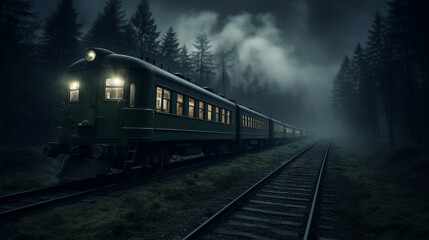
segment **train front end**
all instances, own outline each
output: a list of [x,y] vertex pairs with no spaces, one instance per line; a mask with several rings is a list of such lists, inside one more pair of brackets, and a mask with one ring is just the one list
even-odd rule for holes
[[59,143],[49,143],[44,150],[45,156],[54,157],[61,154],[70,156],[64,164],[61,176],[81,178],[104,174],[117,163],[116,159],[127,145],[126,139],[121,138],[120,120],[120,111],[128,104],[125,97],[129,94],[128,87],[128,70],[122,66],[115,66],[102,59],[113,53],[107,50],[94,48],[86,52],[85,58],[71,65],[67,72],[66,79],[68,87],[67,98],[63,108],[62,132]]

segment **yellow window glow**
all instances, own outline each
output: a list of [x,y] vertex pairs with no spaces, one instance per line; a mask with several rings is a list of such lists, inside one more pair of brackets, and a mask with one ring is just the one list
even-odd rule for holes
[[210,122],[212,119],[212,105],[210,104],[207,105],[208,113],[207,117]]
[[183,95],[179,94],[177,94],[177,99],[176,114],[181,115],[183,115],[183,103],[184,103],[183,99]]
[[161,110],[162,104],[162,88],[158,87],[157,86],[156,102],[156,110]]
[[194,117],[194,116],[195,100],[191,98],[189,98],[188,104],[189,102],[188,115],[190,117]]
[[204,102],[200,101],[199,102],[199,117],[200,119],[204,119]]

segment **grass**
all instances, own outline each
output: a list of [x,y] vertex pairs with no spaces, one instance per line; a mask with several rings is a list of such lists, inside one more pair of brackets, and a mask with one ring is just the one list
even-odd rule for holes
[[222,200],[222,195],[231,189],[231,183],[235,183],[235,187],[242,187],[245,183],[249,184],[249,179],[255,179],[255,175],[263,173],[290,157],[304,147],[310,141],[301,141],[261,152],[241,155],[230,161],[196,170],[160,181],[151,183],[129,190],[124,190],[120,196],[112,197],[105,196],[95,197],[96,203],[91,204],[79,203],[58,208],[32,216],[24,217],[4,227],[0,227],[0,234],[6,230],[14,229],[12,234],[8,235],[9,239],[125,239],[141,237],[148,239],[156,239],[163,238],[170,239],[176,236],[183,236],[200,222],[202,218],[207,218],[220,209],[221,205],[214,208],[213,204]]
[[0,147],[0,195],[31,189],[52,185],[59,183],[59,179],[57,176],[61,169],[61,165],[58,160],[43,157],[39,150],[31,149],[24,149]]
[[[427,192],[423,195],[418,194],[414,191],[402,186],[387,181],[382,178],[362,161],[342,148],[337,148],[336,152],[338,156],[335,162],[334,167],[338,169],[350,184],[350,191],[356,201],[357,206],[352,206],[345,204],[338,207],[343,210],[346,216],[361,225],[362,229],[370,235],[370,239],[429,239],[429,205]],[[415,163],[420,164],[425,161],[429,161],[427,157],[422,159],[418,159]]]

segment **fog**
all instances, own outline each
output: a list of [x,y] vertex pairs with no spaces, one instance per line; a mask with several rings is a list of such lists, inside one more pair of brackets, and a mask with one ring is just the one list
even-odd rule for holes
[[[331,132],[331,128],[326,126],[335,126],[331,108],[331,92],[333,79],[345,54],[350,54],[358,41],[364,42],[375,11],[379,9],[383,12],[386,7],[383,0],[374,1],[370,0],[349,2],[331,0],[322,2],[314,0],[294,1],[247,1],[242,3],[222,0],[214,2],[192,0],[180,1],[157,0],[149,2],[151,10],[162,36],[171,25],[177,33],[181,46],[185,44],[192,53],[194,39],[198,34],[203,33],[207,34],[212,45],[211,52],[224,48],[236,47],[239,61],[230,71],[232,78],[232,84],[236,86],[243,85],[240,78],[247,66],[251,65],[253,75],[263,82],[274,82],[283,88],[292,91],[296,84],[302,84],[308,89],[308,103],[314,107],[318,121],[317,126],[323,126],[323,131]],[[104,1],[89,1],[77,0],[73,2],[79,15],[78,20],[83,23],[82,32],[86,33],[93,23],[104,6]],[[55,1],[41,0],[34,2],[42,18],[55,8]],[[139,0],[123,1],[123,9],[127,18],[133,15]]]

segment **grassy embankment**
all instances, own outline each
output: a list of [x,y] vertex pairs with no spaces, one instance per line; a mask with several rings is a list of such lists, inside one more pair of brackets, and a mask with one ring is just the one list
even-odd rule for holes
[[[348,218],[359,224],[364,232],[368,233],[370,239],[429,239],[429,203],[427,190],[424,194],[414,191],[409,188],[384,179],[377,172],[366,165],[365,162],[359,159],[342,148],[337,148],[336,151],[337,156],[334,167],[338,169],[347,180],[351,188],[351,193],[356,202],[353,206],[345,204],[338,206]],[[429,156],[415,159],[413,169],[427,169],[429,165]],[[409,174],[408,178],[419,178],[418,171]],[[420,179],[425,179],[425,176],[420,176]]]
[[57,176],[61,169],[60,161],[53,159],[43,157],[39,151],[32,149],[19,149],[0,147],[0,195],[31,189],[52,185],[58,184],[60,180]]
[[[119,196],[107,196],[93,197],[96,203],[79,203],[58,208],[32,216],[22,218],[6,227],[9,232],[15,232],[8,237],[12,239],[126,239],[140,237],[147,239],[171,239],[177,236],[183,236],[205,218],[216,212],[231,196],[225,195],[231,188],[231,184],[242,189],[243,185],[248,184],[250,179],[271,169],[282,161],[292,156],[309,143],[309,140],[289,144],[276,148],[255,153],[241,155],[223,163],[156,182],[145,184],[143,186],[121,192]],[[6,229],[0,228],[0,234]]]

